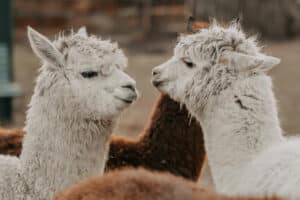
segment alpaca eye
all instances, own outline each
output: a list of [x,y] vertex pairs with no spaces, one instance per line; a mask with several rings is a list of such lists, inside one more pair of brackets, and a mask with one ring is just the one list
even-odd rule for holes
[[82,77],[87,78],[92,78],[98,76],[98,72],[92,71],[85,71],[87,72],[83,72],[81,73]]
[[182,60],[188,68],[192,68],[196,65],[188,59],[182,59]]

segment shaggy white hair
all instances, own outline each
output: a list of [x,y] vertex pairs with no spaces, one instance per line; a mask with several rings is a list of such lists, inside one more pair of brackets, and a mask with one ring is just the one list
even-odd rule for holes
[[27,115],[25,129],[27,133],[24,139],[22,152],[20,158],[0,156],[0,199],[7,200],[51,199],[54,193],[60,191],[84,178],[102,174],[108,153],[109,139],[117,119],[121,112],[135,100],[137,96],[135,81],[123,71],[127,64],[127,59],[117,45],[93,36],[89,36],[83,28],[76,33],[60,37],[52,43],[44,36],[29,27],[28,36],[33,50],[43,63],[36,84]]
[[214,182],[218,192],[233,195],[272,196],[276,195],[280,197],[291,199],[300,199],[300,193],[298,187],[300,172],[300,142],[296,140],[287,142],[282,136],[275,98],[272,89],[272,82],[266,72],[279,63],[280,59],[263,54],[258,46],[254,37],[248,37],[241,29],[239,24],[234,23],[226,28],[214,23],[210,28],[201,30],[195,34],[182,36],[175,48],[174,55],[170,60],[153,69],[153,84],[161,91],[168,94],[174,99],[186,105],[189,111],[200,121],[203,128],[206,148]]

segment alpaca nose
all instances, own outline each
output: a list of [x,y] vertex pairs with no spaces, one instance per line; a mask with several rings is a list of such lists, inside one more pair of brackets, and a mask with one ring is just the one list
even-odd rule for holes
[[159,70],[160,69],[154,68],[152,71],[152,76],[155,76],[160,73]]

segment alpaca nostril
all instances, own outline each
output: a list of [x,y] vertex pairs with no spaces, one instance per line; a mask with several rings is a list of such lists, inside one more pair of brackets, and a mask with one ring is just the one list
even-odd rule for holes
[[134,91],[135,91],[135,86],[130,84],[121,86],[122,88],[126,88],[131,90]]
[[159,72],[157,69],[153,69],[152,72],[153,77],[154,76],[160,73]]

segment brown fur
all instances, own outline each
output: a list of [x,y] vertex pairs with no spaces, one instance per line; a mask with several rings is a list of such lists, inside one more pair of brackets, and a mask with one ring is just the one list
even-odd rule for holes
[[102,177],[95,177],[81,182],[56,195],[55,200],[130,200],[159,200],[157,199],[166,200],[240,200],[276,200],[276,198],[234,198],[228,197],[200,188],[194,183],[167,173],[155,173],[142,169],[128,169],[124,170],[117,170],[106,174]]
[[25,132],[19,129],[6,129],[0,128],[0,152],[1,154],[18,156],[21,152],[23,139]]
[[195,18],[191,16],[192,17],[189,17],[187,24],[187,33],[189,34],[198,32],[201,29],[205,29],[209,27],[210,25],[210,23],[205,21],[195,21]]
[[192,31],[195,32],[199,31],[200,29],[204,29],[209,27],[210,25],[210,23],[202,21],[195,21],[192,25]]
[[[195,119],[190,119],[188,112],[184,107],[181,109],[179,104],[168,97],[162,95],[158,100],[156,104],[148,126],[140,135],[139,139],[135,140],[131,140],[123,138],[116,137],[112,139],[110,146],[109,158],[106,167],[106,171],[123,167],[144,167],[152,170],[167,171],[179,176],[194,180],[198,179],[205,157],[204,144],[202,132],[201,128]],[[0,154],[19,155],[21,151],[24,132],[20,130],[8,130],[0,129]]]
[[188,112],[184,106],[180,110],[180,105],[176,102],[172,100],[167,96],[162,96],[158,101],[154,109],[149,125],[136,141],[131,141],[121,138],[113,140],[110,147],[109,159],[107,163],[107,168],[108,170],[129,166],[142,167],[153,170],[167,171],[180,176],[193,180],[197,180],[205,157],[204,144],[202,132],[201,128],[195,119],[190,119]]

